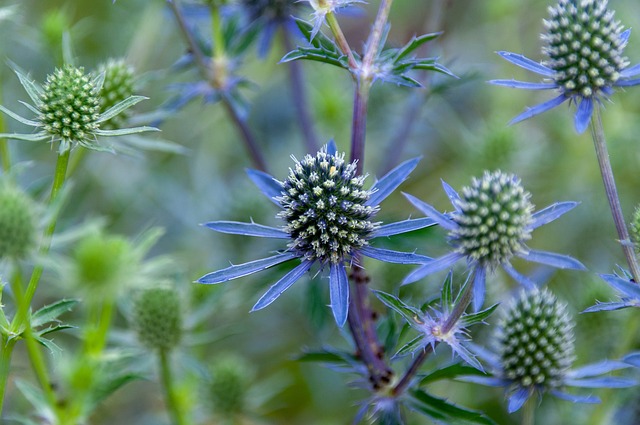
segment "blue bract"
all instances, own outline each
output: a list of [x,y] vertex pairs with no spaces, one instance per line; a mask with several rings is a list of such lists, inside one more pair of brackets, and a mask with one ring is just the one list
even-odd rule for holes
[[295,163],[287,178],[282,182],[263,172],[251,170],[249,176],[261,191],[282,210],[277,215],[287,223],[282,229],[253,223],[222,221],[211,222],[204,225],[218,232],[288,240],[287,248],[274,256],[226,268],[206,275],[199,279],[199,283],[216,284],[251,274],[290,260],[299,259],[303,261],[272,286],[253,307],[252,311],[261,309],[269,305],[316,264],[329,267],[331,307],[338,326],[343,326],[347,318],[349,302],[349,287],[346,268],[361,255],[392,263],[409,264],[419,264],[431,259],[421,255],[372,247],[368,244],[372,239],[400,234],[434,225],[434,221],[427,218],[402,221],[385,225],[372,221],[379,208],[379,204],[405,180],[418,163],[418,158],[404,162],[375,183],[369,190],[362,187],[366,176],[356,175],[356,163],[344,161],[344,154],[337,154],[335,144],[331,142],[314,156],[308,154],[300,162],[294,158]]
[[527,288],[533,288],[535,283],[515,270],[509,261],[515,256],[531,261],[563,269],[586,270],[578,260],[568,256],[528,248],[525,243],[530,239],[533,230],[556,219],[576,206],[576,202],[563,202],[554,204],[534,214],[533,207],[529,200],[530,194],[523,189],[519,179],[514,175],[497,172],[485,172],[481,179],[474,178],[471,186],[463,188],[462,197],[451,187],[443,181],[443,187],[454,207],[454,211],[449,214],[440,213],[432,206],[410,195],[404,194],[413,205],[449,232],[449,241],[454,248],[452,252],[437,259],[427,261],[404,279],[403,284],[411,283],[437,271],[451,268],[455,263],[464,258],[472,270],[474,289],[473,305],[476,311],[481,308],[484,298],[486,274],[499,266],[516,280]]
[[575,117],[575,127],[579,134],[585,131],[590,121],[595,102],[600,102],[613,94],[613,88],[640,85],[640,64],[629,67],[629,63],[623,52],[630,35],[630,30],[623,31],[623,27],[619,21],[614,20],[614,12],[607,8],[607,1],[583,0],[560,0],[556,6],[549,8],[550,18],[544,21],[547,32],[541,35],[546,44],[542,51],[549,59],[541,63],[536,62],[521,55],[503,51],[497,53],[511,63],[543,76],[546,81],[539,83],[535,83],[510,80],[493,80],[489,83],[508,87],[532,90],[557,89],[561,94],[553,99],[528,109],[513,119],[510,124],[519,122],[551,109],[568,100],[578,105]]

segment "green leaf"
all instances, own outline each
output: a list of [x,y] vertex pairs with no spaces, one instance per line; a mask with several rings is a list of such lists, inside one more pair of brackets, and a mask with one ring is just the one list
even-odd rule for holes
[[63,299],[61,300],[43,307],[37,311],[32,315],[31,326],[35,328],[57,319],[62,314],[71,310],[79,301],[75,299]]
[[31,120],[27,119],[15,113],[1,105],[0,106],[0,111],[1,111],[8,115],[12,118],[26,125],[28,125],[34,127],[39,127],[41,123]]
[[446,311],[450,309],[453,305],[453,288],[452,290],[453,282],[453,275],[451,270],[445,279],[441,292],[441,304],[442,308]]
[[333,52],[339,55],[339,50],[334,42],[327,37],[320,31],[317,33],[313,39],[311,39],[311,35],[313,30],[313,25],[310,23],[301,19],[294,18],[297,25],[303,35],[311,45],[315,47],[323,50],[329,52]]
[[42,337],[42,336],[55,332],[62,330],[69,329],[74,329],[77,327],[76,326],[61,324],[60,325],[52,326],[46,328],[42,330],[36,332],[35,335]]
[[492,425],[495,425],[495,422],[481,412],[464,408],[451,403],[446,400],[431,395],[421,390],[413,390],[409,392],[411,398],[406,402],[413,408],[435,419],[444,421],[448,424],[456,423]]
[[373,290],[374,294],[388,307],[392,309],[402,315],[410,324],[414,324],[419,323],[419,318],[423,315],[421,311],[406,304],[398,298],[390,294],[381,291],[377,291]]
[[418,37],[413,37],[406,45],[399,49],[394,59],[394,63],[398,62],[413,52],[418,48],[427,42],[432,40],[440,36],[443,32],[437,32],[435,33],[425,34]]
[[[109,130],[103,130],[99,129],[95,131],[95,134],[103,136],[117,136],[133,134],[144,132],[155,131],[160,131],[158,128],[146,126],[140,126],[142,127],[125,128],[121,129]],[[92,144],[90,149],[95,149],[94,145]]]
[[97,123],[101,123],[109,120],[113,118],[125,110],[133,106],[143,100],[149,99],[144,96],[130,96],[110,108],[99,115]]
[[30,134],[8,133],[0,133],[0,138],[28,141],[44,141],[49,137],[43,132],[37,132],[39,133]]
[[458,77],[445,67],[441,65],[430,59],[429,60],[419,61],[414,65],[413,69],[417,69],[435,71],[452,77],[457,79]]
[[494,305],[484,310],[475,313],[464,315],[460,320],[460,325],[463,327],[467,327],[479,323],[481,323],[487,318],[495,311],[499,304],[494,304]]
[[288,53],[281,59],[282,64],[291,61],[304,59],[333,65],[344,69],[348,69],[348,67],[343,59],[343,56],[320,49],[300,48]]
[[42,105],[41,96],[44,92],[42,87],[35,81],[30,79],[28,75],[18,66],[11,62],[9,64],[19,79],[21,84],[29,96],[36,106]]
[[473,367],[459,363],[456,363],[435,371],[425,376],[420,380],[419,385],[420,386],[426,385],[430,383],[445,379],[453,379],[459,376],[468,375],[486,376],[486,374]]
[[108,376],[108,379],[102,381],[92,390],[88,406],[87,407],[87,414],[91,413],[97,406],[122,387],[131,382],[146,379],[143,375],[135,373],[129,372],[128,373],[111,375],[103,374],[101,377]]
[[402,347],[393,357],[401,357],[414,352],[424,347],[422,343],[424,336],[420,335],[409,342]]

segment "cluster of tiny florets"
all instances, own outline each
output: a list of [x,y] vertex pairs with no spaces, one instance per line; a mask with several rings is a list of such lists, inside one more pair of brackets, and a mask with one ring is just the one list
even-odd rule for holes
[[43,129],[54,138],[70,142],[84,140],[90,137],[98,127],[97,121],[100,111],[99,89],[83,69],[68,65],[60,69],[57,69],[47,77],[40,99],[40,119]]
[[269,20],[283,20],[288,19],[291,17],[298,2],[294,0],[242,0],[241,4],[246,8],[252,20],[262,19]]
[[325,148],[314,156],[308,155],[300,161],[295,160],[296,164],[282,184],[282,196],[277,199],[284,208],[278,215],[286,221],[285,231],[290,234],[292,241],[288,247],[308,260],[319,260],[336,264],[346,259],[357,249],[367,245],[368,236],[379,226],[371,221],[372,216],[378,211],[378,207],[365,205],[372,192],[362,188],[366,176],[356,176],[356,163],[347,163],[344,159],[344,154],[330,155]]
[[523,291],[520,297],[511,304],[500,324],[498,342],[500,349],[501,362],[505,377],[521,387],[554,388],[560,386],[566,373],[574,360],[574,341],[573,324],[566,310],[566,305],[558,301],[546,288],[542,290]]
[[558,86],[567,93],[588,97],[601,95],[603,88],[611,87],[618,79],[621,71],[629,64],[623,53],[625,42],[621,37],[623,28],[619,21],[614,20],[614,12],[608,9],[606,0],[560,0],[556,6],[549,8],[550,18],[544,21],[547,32],[541,36],[546,44],[542,51],[550,58],[545,64],[556,72],[554,79]]
[[127,267],[131,254],[131,246],[125,238],[119,236],[97,233],[88,236],[77,243],[73,253],[77,271],[76,282],[81,287],[94,293],[102,294],[123,284],[121,280],[125,277],[123,271]]
[[211,369],[211,380],[209,384],[209,400],[215,414],[225,417],[230,417],[236,414],[242,413],[244,409],[246,395],[251,379],[251,369],[249,365],[240,358],[233,356],[225,356],[213,361]]
[[529,223],[531,223],[533,206],[530,201],[530,193],[524,190],[518,177],[497,170],[496,172],[485,172],[482,178],[474,178],[471,186],[463,188],[460,199],[454,200],[457,210],[450,215],[458,227],[450,233],[451,241],[458,251],[470,259],[490,267],[495,267],[509,260],[515,253],[524,249],[524,244],[530,237]]
[[9,257],[16,258],[23,258],[32,246],[34,240],[35,232],[34,206],[30,198],[23,192],[17,188],[9,184],[0,184],[0,259]]
[[[132,67],[127,64],[123,59],[112,59],[99,67],[99,72],[104,73],[104,82],[100,91],[100,107],[103,112],[122,101],[131,97],[134,93],[134,72]],[[103,124],[103,128],[114,128],[121,127],[121,124],[125,121],[129,114],[129,110],[126,110]]]
[[168,350],[178,345],[180,341],[182,333],[182,318],[179,297],[177,291],[171,288],[158,287],[143,290],[137,297],[134,302],[134,326],[137,331],[140,342],[151,349]]

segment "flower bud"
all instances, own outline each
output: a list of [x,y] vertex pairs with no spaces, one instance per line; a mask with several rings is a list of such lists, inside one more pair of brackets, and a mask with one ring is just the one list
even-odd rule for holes
[[250,368],[246,363],[239,358],[234,356],[225,356],[216,360],[211,367],[211,371],[212,377],[209,383],[209,397],[214,413],[223,417],[229,417],[243,412],[245,403],[246,393],[249,387],[251,377]]
[[0,259],[9,257],[14,258],[24,258],[34,243],[36,226],[35,227],[34,209],[34,205],[31,199],[23,192],[13,185],[0,183]]
[[143,290],[135,299],[134,306],[133,320],[140,342],[151,349],[170,350],[179,344],[182,332],[182,320],[179,295],[175,289],[166,287],[157,287]]
[[[103,112],[122,101],[134,95],[134,69],[121,59],[111,59],[99,67],[99,72],[104,73],[104,82],[100,92],[100,110]],[[107,129],[112,128],[118,128],[122,127],[127,118],[130,116],[131,111],[128,109],[102,124],[102,127]]]

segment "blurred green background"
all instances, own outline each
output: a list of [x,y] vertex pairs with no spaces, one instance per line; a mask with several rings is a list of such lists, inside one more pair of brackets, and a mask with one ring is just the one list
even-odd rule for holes
[[[281,245],[267,241],[217,234],[198,225],[211,220],[235,220],[277,225],[276,210],[249,181],[244,170],[251,165],[235,129],[221,106],[196,100],[161,123],[161,137],[186,147],[186,154],[150,152],[135,156],[90,152],[72,178],[73,189],[58,226],[62,231],[92,218],[103,217],[110,232],[134,237],[154,225],[167,229],[151,255],[172,255],[177,265],[174,276],[183,297],[190,335],[175,360],[183,392],[200,424],[219,423],[208,407],[211,401],[200,369],[230,355],[243,360],[250,388],[242,423],[330,425],[350,423],[367,392],[346,387],[351,378],[317,365],[294,361],[303,347],[316,348],[330,344],[348,347],[330,316],[325,278],[303,279],[266,310],[247,314],[261,293],[283,273],[280,268],[212,287],[191,283],[205,273],[236,263],[261,258]],[[422,162],[400,190],[416,195],[442,210],[451,208],[440,185],[441,178],[458,190],[486,170],[500,169],[520,175],[538,210],[556,201],[579,200],[580,206],[556,222],[536,231],[530,246],[575,256],[593,272],[558,272],[550,277],[549,286],[576,316],[578,365],[606,357],[613,358],[638,347],[637,311],[604,312],[590,315],[576,315],[598,300],[607,301],[614,295],[595,273],[611,273],[624,259],[617,243],[589,134],[575,135],[572,110],[565,105],[511,128],[506,123],[525,108],[549,99],[552,93],[519,91],[485,84],[490,79],[507,77],[536,82],[536,76],[501,60],[494,52],[506,49],[541,61],[539,36],[548,1],[397,0],[392,7],[389,44],[400,45],[416,34],[445,31],[426,51],[462,78],[458,82],[441,75],[426,75],[424,90],[376,84],[370,99],[365,167],[371,181],[389,166],[385,161],[402,145],[398,161],[422,155]],[[10,17],[0,21],[0,55],[41,81],[61,62],[61,29],[68,26],[77,63],[91,70],[110,57],[125,57],[140,75],[140,93],[151,98],[136,107],[139,112],[154,111],[170,98],[169,84],[194,78],[192,74],[167,70],[187,50],[162,0],[47,0],[0,1],[3,5],[16,4]],[[275,43],[265,59],[252,50],[238,71],[256,84],[247,94],[251,101],[249,124],[268,159],[269,171],[277,178],[285,177],[293,155],[300,158],[306,153],[289,92],[287,65],[277,63],[285,52],[278,34]],[[639,200],[640,95],[632,88],[605,102],[604,124],[625,215],[629,218]],[[322,142],[334,138],[340,150],[349,150],[353,84],[347,73],[318,63],[303,63],[315,127]],[[129,384],[108,400],[91,419],[96,424],[166,424],[162,394],[150,366],[149,379]],[[439,384],[430,391],[469,407],[485,411],[499,424],[519,423],[519,415],[507,416],[501,390],[454,382]],[[13,160],[34,162],[19,178],[32,194],[46,193],[56,158],[49,145],[10,141]],[[586,423],[598,408],[544,398],[537,421],[547,424]],[[434,229],[388,240],[384,246],[437,256],[447,251],[443,230]],[[358,8],[360,13],[339,17],[351,46],[360,51],[379,3],[375,0]],[[410,267],[365,263],[373,278],[371,287],[393,292]],[[28,98],[9,66],[0,66],[2,104],[21,113],[27,111],[17,102]],[[419,215],[397,192],[382,204],[381,220],[387,222]],[[443,274],[401,289],[400,295],[416,302],[436,296]],[[63,297],[77,297],[51,274],[45,274],[35,305]],[[612,0],[610,4],[626,27],[640,28],[640,14],[634,1]],[[487,283],[491,301],[507,299],[516,285],[499,273]],[[125,298],[111,345],[130,342]],[[612,392],[606,405],[614,410],[640,397],[636,389]],[[29,409],[21,394],[10,385],[7,412]],[[31,376],[25,354],[19,348],[13,360],[14,375]],[[640,60],[640,37],[633,31],[626,51],[633,65]],[[64,348],[76,344],[81,332],[73,329],[55,340]],[[425,371],[451,360],[445,349],[425,365]],[[491,327],[473,330],[474,341],[489,341]],[[68,322],[82,327],[82,309],[66,317]],[[53,370],[64,370],[64,352],[51,361]],[[6,120],[9,130],[26,131],[17,122]],[[528,264],[514,263],[520,271],[537,272]],[[407,135],[402,137],[408,115],[414,120]],[[414,418],[412,424],[429,423],[423,418]]]

